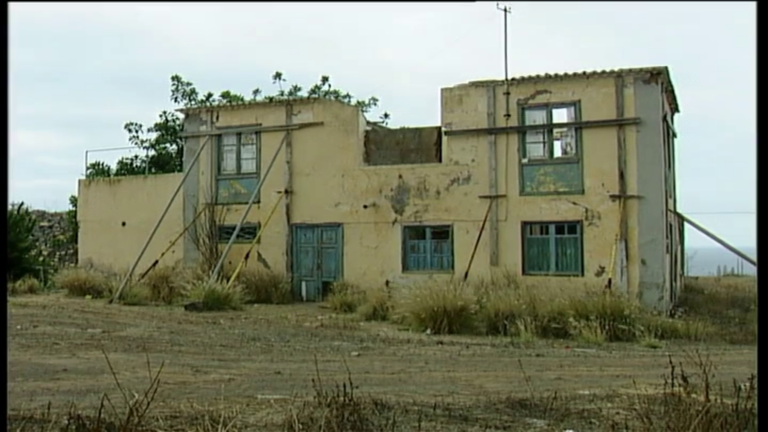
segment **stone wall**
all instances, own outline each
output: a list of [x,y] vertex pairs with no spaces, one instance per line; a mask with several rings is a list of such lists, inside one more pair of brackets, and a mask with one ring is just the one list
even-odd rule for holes
[[50,261],[51,265],[58,267],[72,266],[77,264],[77,244],[70,237],[70,230],[67,218],[67,212],[50,212],[39,210],[32,210],[31,213],[37,218],[37,224],[36,229],[33,235],[35,239],[41,247],[44,256]]

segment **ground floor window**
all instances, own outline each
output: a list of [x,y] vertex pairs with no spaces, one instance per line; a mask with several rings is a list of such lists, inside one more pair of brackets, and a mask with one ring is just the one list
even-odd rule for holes
[[582,227],[581,222],[568,222],[540,223],[523,223],[523,274],[530,275],[570,275],[579,276],[583,275],[582,242]]
[[453,250],[452,227],[447,225],[438,226],[406,226],[403,230],[403,271],[452,271],[454,267],[453,262]]
[[[248,243],[253,241],[258,234],[259,228],[259,224],[243,224],[235,240],[236,243]],[[228,243],[236,228],[236,224],[218,225],[218,241],[221,243]]]

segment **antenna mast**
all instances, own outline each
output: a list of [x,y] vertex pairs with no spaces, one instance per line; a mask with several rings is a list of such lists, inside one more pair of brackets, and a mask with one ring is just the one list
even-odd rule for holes
[[503,13],[504,43],[504,69],[505,91],[504,93],[505,97],[505,112],[504,116],[506,121],[508,122],[511,115],[510,112],[510,91],[508,63],[508,17],[511,13],[511,9],[506,5],[502,7],[497,3],[496,5],[497,9]]

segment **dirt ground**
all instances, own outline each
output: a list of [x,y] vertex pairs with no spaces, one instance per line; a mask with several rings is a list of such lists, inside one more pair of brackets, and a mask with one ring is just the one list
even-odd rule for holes
[[327,383],[346,379],[345,362],[360,393],[416,404],[449,401],[468,404],[474,400],[538,394],[585,395],[648,389],[660,386],[671,355],[684,362],[686,354],[697,348],[710,356],[717,368],[716,378],[729,384],[734,378],[742,380],[756,370],[756,346],[670,344],[660,349],[645,348],[635,344],[610,344],[597,347],[578,346],[564,341],[545,341],[522,347],[505,338],[431,336],[406,331],[391,324],[358,322],[348,317],[336,315],[316,304],[281,306],[249,306],[242,312],[196,314],[183,311],[182,307],[133,307],[110,305],[103,301],[67,298],[60,294],[16,297],[9,299],[9,339],[8,386],[10,410],[17,412],[51,404],[55,409],[75,402],[82,407],[96,407],[104,392],[117,397],[117,388],[101,349],[105,350],[122,386],[139,393],[148,385],[147,354],[154,370],[164,361],[157,410],[193,403],[198,405],[259,406],[276,411],[293,396],[310,395],[316,374],[315,357],[321,378]]

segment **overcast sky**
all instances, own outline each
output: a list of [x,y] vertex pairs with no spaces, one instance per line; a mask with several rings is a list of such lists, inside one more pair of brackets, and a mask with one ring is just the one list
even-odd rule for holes
[[[10,199],[46,209],[66,209],[68,196],[77,192],[77,179],[84,173],[84,150],[128,146],[122,127],[126,121],[152,122],[161,110],[173,108],[169,100],[169,75],[179,73],[205,91],[229,90],[247,94],[254,88],[272,89],[270,75],[277,69],[306,88],[326,73],[339,87],[358,96],[377,95],[395,126],[439,124],[439,88],[467,81],[503,77],[503,18],[494,3],[284,4],[218,3],[81,3],[11,3],[10,8]],[[702,3],[676,2],[570,3],[514,2],[509,31],[510,75],[660,65],[670,66],[682,112],[677,118],[677,162],[679,207],[696,220],[736,245],[756,245],[756,8],[753,2]],[[688,245],[704,247],[713,243],[697,234],[689,233]],[[126,151],[91,155],[114,161]]]

